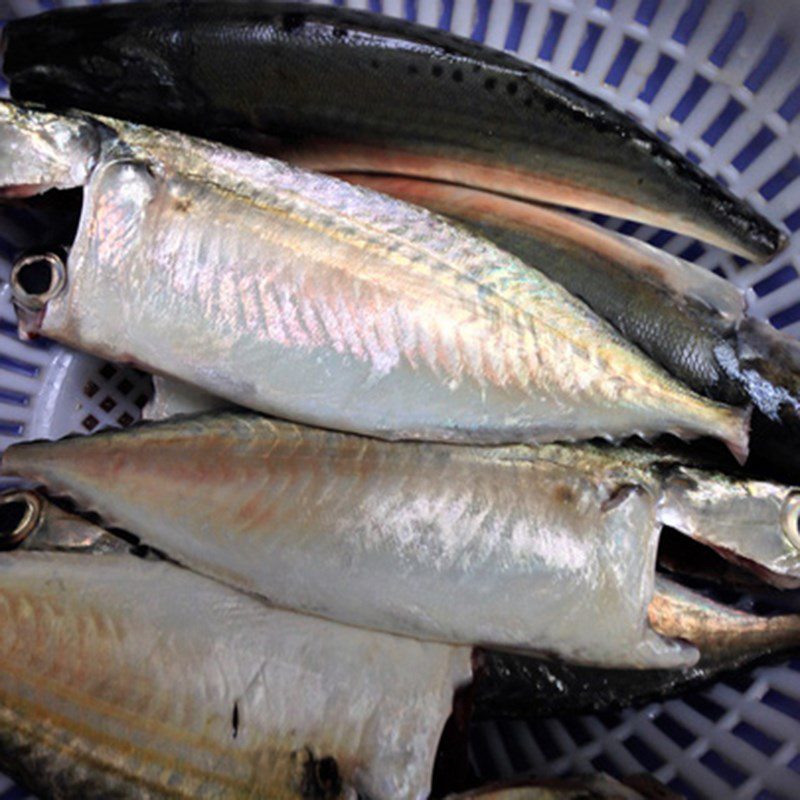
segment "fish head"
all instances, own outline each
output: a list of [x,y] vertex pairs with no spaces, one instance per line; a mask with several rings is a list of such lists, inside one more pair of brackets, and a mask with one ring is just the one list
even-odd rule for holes
[[68,189],[83,186],[87,180],[100,152],[100,130],[98,125],[89,119],[78,115],[53,114],[37,107],[5,101],[0,103],[0,198],[23,198],[43,193],[51,189]]
[[727,560],[744,567],[767,584],[781,588],[800,588],[800,488],[725,474],[702,471],[676,464],[665,481],[660,516],[662,523],[713,549]]
[[26,489],[13,489],[0,494],[0,550],[68,551],[97,553],[126,552],[130,549],[130,544],[94,523],[59,507],[37,492]]

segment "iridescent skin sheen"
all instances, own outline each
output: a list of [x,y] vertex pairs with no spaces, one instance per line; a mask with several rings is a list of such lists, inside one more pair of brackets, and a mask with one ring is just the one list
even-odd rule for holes
[[[119,361],[129,361],[193,384],[240,405],[298,421],[388,438],[491,443],[526,442],[672,432],[685,436],[710,435],[723,439],[740,459],[746,457],[748,413],[704,400],[675,381],[565,290],[505,252],[426,211],[334,179],[176,134],[105,120],[118,134],[106,137],[84,189],[82,221],[68,258],[66,287],[24,328]],[[40,113],[5,103],[0,109],[1,127]],[[0,146],[0,186],[9,156]]]
[[[774,586],[792,588],[800,586],[800,490],[792,486],[766,480],[757,480],[722,471],[713,465],[692,458],[686,453],[678,454],[656,449],[629,447],[613,447],[585,443],[568,445],[551,444],[538,447],[533,458],[549,461],[595,476],[599,482],[619,480],[623,485],[640,486],[661,500],[658,513],[660,522],[714,548],[731,561],[744,562],[746,567]],[[158,380],[148,419],[166,419],[170,415],[219,410],[219,400],[172,380]]]
[[435,751],[457,687],[470,679],[470,651],[345,627],[269,608],[259,601],[174,566],[121,555],[14,553],[0,556],[0,764],[43,797],[79,800],[189,798],[201,800],[328,797],[420,800],[428,794]]
[[744,317],[744,296],[733,284],[700,267],[633,238],[613,232],[562,211],[467,188],[428,181],[381,176],[347,174],[343,178],[452,217],[545,274],[580,299],[669,372],[697,392],[718,401],[741,405],[759,400],[757,395],[749,399],[740,381],[731,378],[720,362],[718,351],[737,364],[736,329]]

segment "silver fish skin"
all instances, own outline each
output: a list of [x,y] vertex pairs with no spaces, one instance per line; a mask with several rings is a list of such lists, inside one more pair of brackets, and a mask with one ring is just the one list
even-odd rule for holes
[[422,443],[395,443],[289,424],[248,413],[227,413],[180,419],[85,437],[11,446],[3,456],[3,472],[31,479],[56,495],[67,494],[82,508],[98,512],[104,522],[126,530],[185,565],[282,606],[363,627],[456,644],[473,644],[552,653],[577,663],[641,668],[683,666],[696,661],[696,649],[656,635],[646,619],[653,595],[659,527],[656,495],[628,480],[596,479],[592,470],[543,459],[530,447],[485,448]]
[[[658,498],[658,521],[716,549],[728,559],[744,563],[768,583],[781,588],[800,587],[800,491],[794,487],[770,481],[747,478],[715,469],[712,465],[699,462],[693,464],[686,454],[673,455],[659,450],[622,446],[613,447],[584,443],[576,445],[543,445],[537,449],[536,457],[595,473],[599,480],[620,481],[631,486],[641,486]],[[217,410],[220,401],[176,381],[160,380],[157,384],[150,419],[165,419],[176,414],[187,414]]]
[[[301,422],[388,438],[487,443],[526,442],[672,432],[684,436],[711,435],[722,439],[741,460],[747,453],[749,412],[705,400],[675,381],[565,290],[502,250],[431,213],[338,180],[181,135],[104,119],[101,125],[117,133],[104,137],[100,154],[86,184],[80,225],[64,272],[44,294],[34,319],[23,318],[22,332],[40,333],[117,361],[127,361],[195,385],[239,405]],[[0,106],[0,131],[19,117],[45,113],[7,103]],[[0,139],[0,185],[6,185],[4,165],[8,160]],[[23,306],[32,299],[24,290],[16,299]]]
[[299,800],[327,789],[329,797],[355,799],[356,793],[373,798],[421,800],[428,794],[435,750],[457,687],[470,679],[470,651],[368,632],[269,608],[259,601],[169,564],[147,561],[130,556],[22,552],[0,556],[0,763],[45,797],[61,798],[209,798]]

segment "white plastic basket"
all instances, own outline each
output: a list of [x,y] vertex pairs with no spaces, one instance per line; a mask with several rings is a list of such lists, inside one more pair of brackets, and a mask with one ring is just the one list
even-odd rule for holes
[[[348,4],[444,28],[513,52],[573,81],[639,119],[794,234],[800,230],[800,0],[352,0]],[[484,723],[474,726],[471,753],[474,766],[486,779],[524,774],[557,775],[603,770],[618,775],[647,771],[690,798],[746,798],[795,800],[800,797],[800,660],[760,669],[687,697],[615,714],[548,721]],[[7,290],[0,291],[0,448],[21,439],[59,436],[134,422],[149,394],[148,377],[51,344],[19,343]],[[748,290],[751,313],[800,336],[800,234],[795,235],[788,250],[771,263],[758,268],[698,242],[650,227],[593,218],[714,270]],[[16,210],[0,214],[0,277],[8,277],[8,258],[18,247],[35,242],[41,223],[32,215]],[[0,0],[8,18],[60,6],[89,4],[82,1]],[[21,800],[26,794],[0,778],[0,800]]]

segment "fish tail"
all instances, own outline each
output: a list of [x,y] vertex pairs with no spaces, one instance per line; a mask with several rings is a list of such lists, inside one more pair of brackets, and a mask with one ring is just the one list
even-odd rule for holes
[[748,459],[751,421],[753,407],[749,406],[745,408],[726,407],[722,410],[724,415],[721,419],[718,436],[726,445],[739,464],[744,465]]

